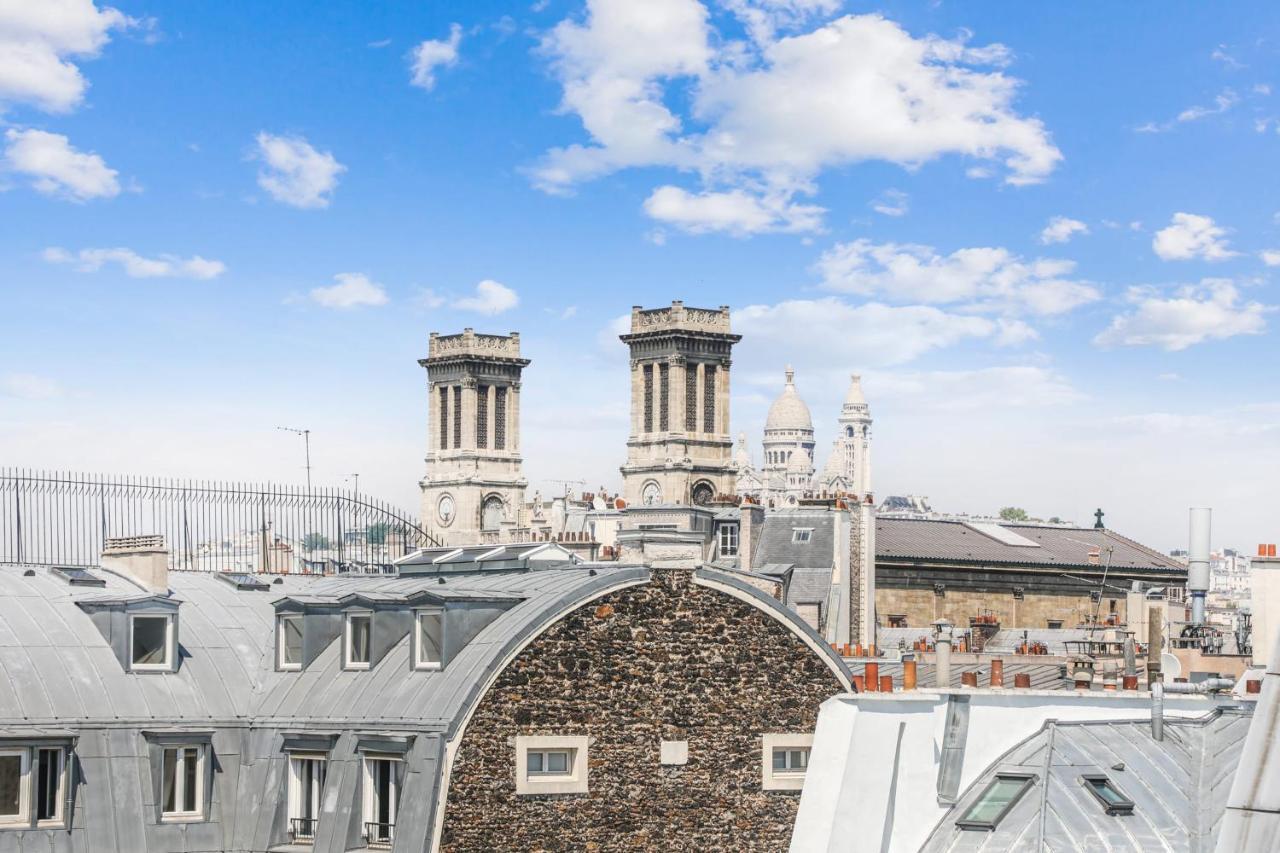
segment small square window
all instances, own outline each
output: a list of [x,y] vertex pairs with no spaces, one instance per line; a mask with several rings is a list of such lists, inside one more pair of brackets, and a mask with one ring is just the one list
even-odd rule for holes
[[421,611],[417,614],[417,630],[415,658],[415,667],[419,669],[440,669],[443,665],[444,631],[444,612],[439,610]]
[[812,748],[813,735],[797,733],[771,733],[763,735],[764,754],[762,764],[761,786],[763,790],[786,790],[797,791],[802,790]]
[[1087,775],[1080,776],[1082,783],[1086,788],[1101,804],[1108,815],[1132,815],[1134,808],[1134,802],[1126,797],[1106,775]]
[[131,670],[172,670],[173,648],[173,621],[171,616],[147,616],[135,615],[130,617],[130,628]]
[[279,668],[283,670],[301,670],[303,660],[303,617],[299,615],[280,616],[278,622]]
[[167,822],[203,821],[204,805],[204,779],[205,747],[201,745],[165,747],[163,751],[161,786],[161,806],[162,819]]
[[563,794],[586,793],[588,768],[587,759],[588,738],[584,736],[516,736],[516,794]]
[[960,829],[993,830],[998,824],[1035,782],[1037,777],[1030,774],[998,774],[975,801],[968,808],[956,824]]
[[1063,626],[1063,620],[1057,619],[1048,619],[1046,627],[1052,630],[1061,629]]
[[362,670],[369,669],[371,664],[371,627],[372,615],[368,613],[352,613],[347,616],[345,638],[345,668],[350,669],[357,669]]
[[810,541],[812,537],[813,529],[811,528],[793,528],[793,543],[806,543]]
[[802,773],[806,771],[810,748],[774,748],[772,759],[774,773]]

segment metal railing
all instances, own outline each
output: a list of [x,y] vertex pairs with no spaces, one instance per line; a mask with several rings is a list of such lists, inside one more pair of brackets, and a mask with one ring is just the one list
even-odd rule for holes
[[290,818],[289,823],[289,833],[291,841],[296,842],[310,842],[314,841],[318,822],[317,818]]
[[120,477],[7,468],[0,469],[0,563],[66,566],[98,566],[106,539],[125,536],[162,535],[170,552],[170,570],[335,574],[354,572],[390,572],[392,561],[409,552],[439,543],[396,507],[362,494],[333,488],[309,488],[267,483],[237,483],[134,476]]
[[392,845],[395,823],[364,822],[364,838],[368,847],[375,848],[388,848]]

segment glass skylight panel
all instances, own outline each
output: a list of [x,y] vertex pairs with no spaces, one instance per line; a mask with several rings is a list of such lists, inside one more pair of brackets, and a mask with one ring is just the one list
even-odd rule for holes
[[1000,524],[992,522],[965,522],[964,526],[1003,544],[1018,547],[1028,547],[1037,548],[1041,547],[1038,543]]
[[962,829],[972,829],[993,830],[1007,813],[1036,780],[1032,775],[999,774],[987,787],[979,797],[955,824]]
[[1126,797],[1106,775],[1086,775],[1081,777],[1081,781],[1090,792],[1103,806],[1108,815],[1125,815],[1132,814],[1134,807],[1134,803]]

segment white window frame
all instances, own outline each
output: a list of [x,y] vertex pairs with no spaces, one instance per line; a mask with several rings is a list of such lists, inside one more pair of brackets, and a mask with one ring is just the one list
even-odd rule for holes
[[[64,803],[66,796],[66,787],[68,760],[68,749],[60,746],[34,746],[31,750],[31,758],[29,762],[31,787],[34,792],[39,783],[39,754],[43,751],[55,752],[57,756],[57,788],[54,795],[54,814],[51,818],[36,819],[36,827],[65,827]],[[31,807],[33,814],[39,801],[39,795],[36,791],[36,796],[32,798]]]
[[[348,611],[345,615],[344,623],[343,654],[344,669],[351,670],[370,670],[372,663],[372,621],[373,615],[372,611],[361,610],[357,611]],[[368,648],[369,660],[361,662],[354,661],[352,657],[353,621],[358,618],[368,618],[369,634],[369,641]]]
[[[443,668],[446,629],[447,631],[444,609],[439,607],[414,610],[414,664],[416,670],[439,670]],[[437,616],[440,620],[439,645],[439,661],[430,661],[425,658],[424,651],[426,647],[423,619],[428,616]]]
[[[312,793],[311,811],[317,824],[320,816],[323,799],[324,786],[328,776],[327,762],[329,758],[327,753],[297,752],[288,752],[288,792],[287,813],[289,821],[288,828],[292,833],[292,820],[304,818],[302,807],[302,779],[300,769],[301,761],[321,761],[321,774],[324,778]],[[316,827],[313,827],[311,836],[304,836],[303,839],[314,839]]]
[[[567,794],[588,793],[588,758],[589,736],[516,736],[515,770],[517,795]],[[528,754],[532,753],[567,752],[569,769],[567,773],[528,772]]]
[[27,747],[20,747],[14,748],[6,747],[0,749],[0,757],[11,757],[16,756],[20,758],[19,779],[19,793],[18,814],[14,816],[0,816],[0,827],[30,826],[31,812],[30,794],[31,786],[30,768],[31,764],[31,750]]
[[813,733],[765,733],[763,737],[763,745],[761,761],[761,784],[763,790],[790,791],[802,790],[807,771],[808,762],[804,771],[789,770],[776,772],[773,768],[773,754],[775,749],[797,750],[802,749],[809,751],[812,760]]
[[[172,614],[143,613],[129,614],[128,651],[128,657],[131,671],[172,671],[175,654],[175,642],[174,619]],[[140,619],[162,619],[166,621],[165,632],[165,660],[161,663],[139,663],[134,660],[134,635],[136,622]]]
[[302,659],[295,662],[287,662],[285,658],[287,645],[284,626],[286,622],[293,620],[301,621],[305,618],[299,614],[283,614],[277,617],[277,668],[283,671],[299,671],[303,668]]
[[391,763],[390,813],[391,819],[391,826],[388,841],[375,841],[366,838],[366,843],[372,847],[390,847],[394,840],[396,819],[400,802],[401,794],[396,765],[403,760],[400,756],[381,753],[365,753],[362,760],[363,776],[362,834],[364,829],[364,824],[376,822],[374,798],[374,781],[372,763],[384,761]]
[[[739,528],[738,524],[726,523],[720,525],[719,530],[718,543],[718,552],[721,557],[730,557],[738,555],[739,545]],[[726,539],[730,541],[726,545]]]
[[[198,743],[164,744],[160,763],[161,821],[165,823],[198,822],[205,820],[205,790],[208,744]],[[181,765],[185,764],[185,752],[190,749],[196,750],[197,756],[196,761],[194,810],[185,810],[180,807],[186,798],[186,773]],[[165,763],[165,754],[171,751],[175,752],[174,811],[163,811],[163,802]]]
[[814,528],[792,528],[792,541],[794,543],[807,543],[811,541]]

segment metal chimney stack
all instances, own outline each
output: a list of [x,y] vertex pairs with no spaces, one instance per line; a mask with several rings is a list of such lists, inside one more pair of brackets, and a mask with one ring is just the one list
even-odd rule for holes
[[1189,550],[1189,567],[1187,587],[1191,597],[1192,611],[1192,624],[1202,626],[1205,622],[1205,598],[1210,586],[1210,568],[1209,563],[1211,520],[1211,508],[1190,508]]

